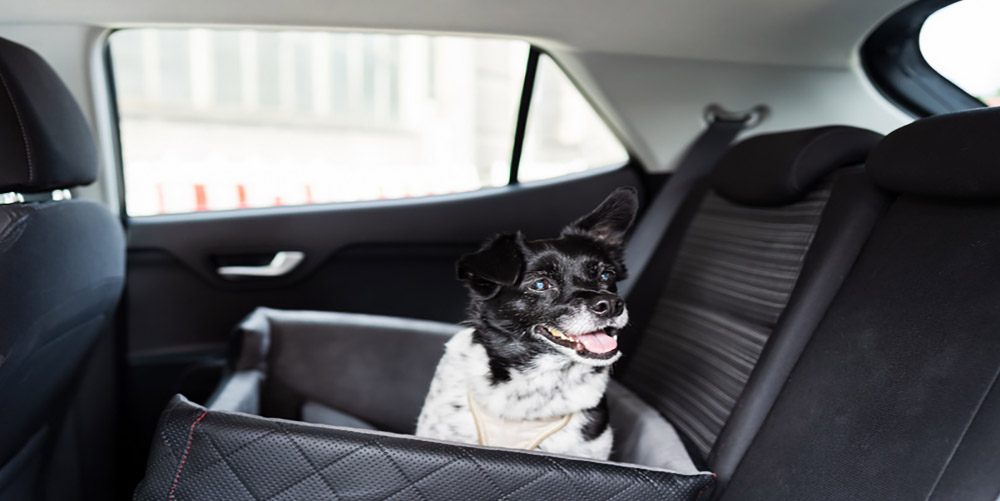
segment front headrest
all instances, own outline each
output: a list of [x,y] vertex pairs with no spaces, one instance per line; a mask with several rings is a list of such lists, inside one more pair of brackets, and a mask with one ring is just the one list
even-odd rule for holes
[[67,188],[92,182],[96,179],[98,157],[90,128],[78,105],[66,87],[53,70],[38,54],[23,46],[0,38],[0,136],[0,192],[39,192]]
[[889,191],[935,197],[962,199],[1000,198],[1000,109],[988,108],[977,110],[936,116],[915,121],[889,134],[872,153],[868,163],[868,171],[874,183]]
[[720,161],[710,179],[711,186],[720,195],[734,202],[749,205],[783,205],[795,202],[805,197],[822,178],[836,169],[863,163],[870,150],[883,137],[879,134],[868,130],[846,126],[828,126],[822,127],[759,135],[744,140],[730,148]]

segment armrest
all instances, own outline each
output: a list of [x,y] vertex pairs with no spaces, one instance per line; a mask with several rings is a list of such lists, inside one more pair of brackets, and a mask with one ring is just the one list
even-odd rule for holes
[[452,444],[387,433],[352,430],[206,410],[177,395],[161,417],[144,478],[135,492],[134,500],[187,499],[502,499],[565,499],[594,500],[625,499],[692,500],[714,480],[712,473],[683,474],[657,469],[529,452]]
[[263,374],[261,385],[261,410],[265,415],[296,419],[305,401],[314,401],[350,414],[385,430],[408,433],[412,432],[438,362],[443,353],[445,342],[462,327],[456,325],[393,317],[329,312],[289,311],[259,308],[242,322],[237,330],[238,347],[234,367],[236,372],[256,370]]

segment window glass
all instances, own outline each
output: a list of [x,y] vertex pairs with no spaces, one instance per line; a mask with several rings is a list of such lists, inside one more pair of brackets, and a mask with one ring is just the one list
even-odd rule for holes
[[285,205],[397,198],[466,191],[507,183],[517,113],[529,46],[520,41],[438,36],[341,33],[337,32],[204,29],[140,29],[117,30],[109,39],[117,94],[127,211],[131,216]]
[[629,159],[624,147],[575,86],[551,58],[541,55],[525,131],[525,141],[518,174],[519,181],[530,181],[552,178],[591,169],[623,164]]
[[991,106],[1000,106],[1000,53],[997,49],[1000,45],[1000,32],[997,28],[997,21],[1000,17],[1000,3],[996,0],[962,0],[941,9],[928,17],[921,30],[919,39],[920,51],[930,66],[941,75],[971,95]]

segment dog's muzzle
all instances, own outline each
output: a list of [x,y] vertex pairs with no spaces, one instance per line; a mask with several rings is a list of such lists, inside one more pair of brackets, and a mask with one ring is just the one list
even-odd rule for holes
[[534,327],[535,333],[542,336],[559,345],[573,350],[578,354],[584,357],[599,360],[611,358],[618,353],[618,329],[611,327],[607,327],[601,330],[578,334],[572,334],[566,333],[553,326],[539,324]]

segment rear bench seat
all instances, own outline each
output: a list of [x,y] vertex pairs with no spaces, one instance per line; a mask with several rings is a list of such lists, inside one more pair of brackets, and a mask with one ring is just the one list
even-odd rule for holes
[[[714,174],[688,198],[694,219],[675,222],[680,249],[659,249],[660,253],[676,254],[657,263],[672,263],[671,274],[653,266],[640,280],[635,290],[645,292],[652,283],[655,294],[628,298],[633,321],[629,335],[644,340],[618,371],[626,384],[669,419],[689,444],[696,462],[715,468],[733,462],[729,453],[717,453],[718,460],[705,461],[766,344],[781,343],[778,359],[766,364],[771,377],[759,376],[753,399],[759,402],[736,415],[741,430],[759,425],[760,401],[773,396],[772,379],[779,386],[860,248],[887,199],[876,192],[864,178],[860,165],[881,135],[854,127],[832,126],[757,136],[737,144],[722,158]],[[271,372],[264,384],[272,389],[264,414],[343,426],[411,432],[440,351],[440,340],[456,329],[447,324],[368,316],[261,309],[240,326],[248,349],[237,363],[237,370],[255,368]],[[353,357],[374,336],[382,336],[385,347],[374,359],[358,360]],[[309,377],[323,361],[340,368],[343,377],[335,381]],[[632,450],[618,459],[640,462],[658,454]],[[618,425],[620,445],[636,441],[623,433],[639,423]],[[624,388],[611,388],[612,399],[633,399]],[[738,437],[731,437],[733,451],[746,448]],[[411,340],[410,330],[434,335]],[[368,388],[394,386],[373,395]],[[259,345],[272,345],[270,354],[260,352]],[[340,334],[329,333],[330,324],[338,325]]]
[[[756,426],[846,272],[887,200],[868,184],[859,166],[881,135],[854,127],[830,126],[753,137],[734,146],[723,157],[713,175],[690,196],[662,254],[638,282],[628,302],[634,326],[626,335],[643,340],[625,351],[634,353],[618,371],[626,386],[642,396],[679,429],[696,460],[726,478],[747,443],[741,437]],[[236,369],[257,368],[268,373],[265,415],[409,433],[440,353],[440,341],[456,329],[448,324],[330,313],[284,312],[264,309],[253,315],[241,326],[245,346]],[[663,435],[631,436],[625,432],[642,425],[617,412],[618,443],[661,450]],[[730,417],[765,345],[764,368],[750,383],[753,396]],[[641,462],[664,454],[618,447],[618,459]],[[337,380],[311,378],[324,361],[341,369]],[[383,336],[382,349],[371,357],[355,357],[376,336]],[[625,388],[612,387],[612,400],[636,401]],[[726,447],[712,448],[727,421],[734,421],[721,436]],[[416,340],[410,331],[434,334]],[[261,352],[260,345],[271,345],[271,354]],[[338,325],[339,335],[330,333],[330,324]],[[629,415],[652,414],[633,408]]]
[[677,428],[694,460],[718,475],[720,485],[727,481],[828,304],[888,200],[871,187],[860,164],[881,136],[868,130],[835,126],[756,136],[731,147],[703,188],[687,202],[690,221],[676,223],[660,254],[676,256],[647,269],[633,290],[641,295],[628,300],[633,326],[628,334],[638,338],[617,374],[621,382],[653,406]]
[[875,185],[896,196],[876,226],[857,261],[798,362],[722,497],[735,500],[772,499],[889,499],[996,500],[1000,492],[1000,257],[1000,109],[987,109],[925,119],[902,128],[888,136],[873,152],[867,166]]
[[[649,459],[663,460],[658,451],[671,441],[670,428],[659,416],[630,394],[628,387],[673,422],[696,462],[718,473],[724,483],[741,458],[802,349],[887,201],[869,185],[859,166],[880,135],[852,127],[825,127],[750,138],[730,149],[714,173],[685,203],[684,217],[671,227],[671,235],[656,261],[638,281],[628,302],[635,322],[633,354],[617,374],[623,383],[608,390],[618,446],[613,459],[650,465]],[[261,310],[245,324],[236,377],[214,400],[213,408],[259,412],[270,416],[301,419],[304,408],[315,420],[411,433],[443,342],[454,328],[446,325],[349,315]],[[259,387],[258,393],[237,391],[239,384]],[[176,415],[191,414],[181,406]]]

